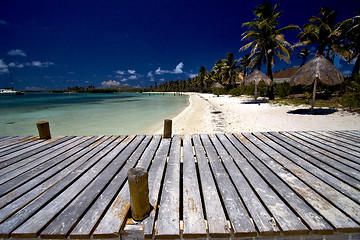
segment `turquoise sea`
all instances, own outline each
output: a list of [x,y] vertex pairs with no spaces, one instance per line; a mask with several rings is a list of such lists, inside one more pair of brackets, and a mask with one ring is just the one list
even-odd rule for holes
[[74,136],[107,135],[147,134],[162,126],[164,119],[174,117],[184,109],[189,103],[188,96],[184,95],[165,94],[131,93],[88,93],[78,94],[56,93],[26,93],[26,95],[0,95],[0,136],[21,136],[38,135],[36,124],[37,121],[49,121],[52,136]]

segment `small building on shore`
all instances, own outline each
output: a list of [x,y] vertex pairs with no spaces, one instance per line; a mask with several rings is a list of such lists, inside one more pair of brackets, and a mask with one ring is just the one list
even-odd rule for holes
[[287,69],[284,69],[273,73],[273,82],[276,83],[289,82],[291,77],[293,76],[300,67],[298,66],[294,66]]

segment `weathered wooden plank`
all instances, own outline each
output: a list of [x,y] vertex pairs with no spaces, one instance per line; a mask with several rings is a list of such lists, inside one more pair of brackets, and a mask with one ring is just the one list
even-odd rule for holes
[[125,183],[127,171],[134,166],[148,145],[151,140],[152,136],[146,136],[144,139],[135,150],[133,154],[128,159],[122,169],[116,174],[111,182],[96,200],[94,204],[89,208],[76,226],[71,232],[70,237],[73,238],[90,238],[90,235],[97,223],[110,205],[113,199],[117,194]]
[[[311,138],[304,136],[306,135],[301,134],[298,132],[287,132],[290,134],[304,141],[308,142],[308,144],[311,144],[323,149],[329,152],[351,161],[351,162],[355,163],[350,166],[353,167],[355,166],[356,169],[360,169],[360,163],[359,165],[360,159],[360,158],[348,153],[348,152],[341,150],[337,149],[334,145],[334,144],[323,143],[318,141],[316,141]],[[348,161],[346,164],[349,165]]]
[[[269,146],[265,146],[264,150],[269,154],[277,161],[286,168],[290,170],[293,174],[298,176],[300,179],[304,179],[306,177],[313,183],[317,182],[319,179],[337,190],[345,195],[349,198],[358,203],[359,203],[360,199],[360,191],[334,177],[316,166],[306,161],[302,158],[292,153],[265,136],[266,132],[262,135],[258,133],[254,133],[252,134],[258,138],[256,139],[249,135],[247,135],[251,137],[253,142],[260,143],[259,139],[263,142]],[[269,149],[270,146],[274,150]],[[327,190],[329,188],[323,187]]]
[[276,132],[272,132],[268,133],[263,133],[269,138],[281,145],[287,149],[317,166],[339,178],[351,185],[360,189],[360,172],[354,169],[319,152],[290,138]]
[[179,135],[175,135],[172,140],[168,161],[166,169],[164,182],[161,194],[161,199],[158,213],[156,233],[156,238],[176,238],[180,237],[180,177],[181,139]]
[[360,141],[360,133],[356,131],[334,131],[338,134],[341,134],[346,136],[352,139],[353,140]]
[[351,138],[347,135],[338,133],[333,131],[320,131],[322,132],[317,132],[319,133],[326,136],[330,137],[334,139],[337,139],[343,142],[360,147],[360,140],[354,139],[356,138]]
[[354,142],[343,140],[339,138],[335,138],[330,135],[330,136],[327,135],[321,132],[316,132],[309,131],[305,132],[301,132],[304,134],[309,137],[311,137],[317,140],[323,142],[325,141],[331,144],[328,144],[332,146],[334,145],[341,150],[345,151],[346,152],[350,151],[351,154],[356,156],[359,157],[360,157],[360,149],[359,144],[354,143]]
[[[304,182],[306,183],[314,189],[320,194],[325,197],[334,205],[350,216],[358,222],[360,222],[360,213],[358,210],[360,209],[360,205],[355,202],[354,200],[350,199],[332,187],[328,184],[329,180],[332,184],[337,184],[337,188],[341,188],[342,191],[346,191],[348,194],[351,193],[356,195],[355,198],[359,197],[359,193],[358,190],[354,189],[344,183],[342,187],[340,183],[338,184],[337,180],[329,175],[316,170],[314,167],[310,169],[325,180],[323,182],[318,178],[303,169],[299,167],[276,151],[265,145],[261,141],[250,134],[244,133],[244,136],[254,144],[258,146],[262,144],[262,150],[264,151],[274,159],[278,162],[281,169],[285,168]],[[297,159],[294,155],[292,161],[295,161],[301,165],[301,160]],[[305,166],[310,168],[309,163]],[[267,145],[271,143],[270,141],[267,141]],[[281,152],[285,155],[285,150]],[[275,166],[274,165],[274,169],[279,167]]]
[[[297,195],[278,177],[262,164],[258,160],[236,137],[230,134],[226,134],[227,138],[220,138],[224,145],[229,152],[245,176],[249,179],[252,179],[248,182],[253,186],[254,190],[258,193],[261,199],[267,198],[267,193],[268,191],[271,195],[273,190],[266,187],[269,183],[274,189],[286,202],[305,222],[314,232],[321,233],[327,233],[332,232],[333,228],[318,214]],[[267,183],[258,175],[260,174],[268,183]],[[249,165],[250,161],[253,165]],[[262,195],[266,195],[263,198]]]
[[50,149],[46,150],[44,155],[36,159],[25,164],[21,161],[22,165],[15,163],[11,165],[0,170],[0,196],[18,186],[29,179],[35,177],[41,173],[41,167],[44,165],[48,165],[54,157],[58,156],[65,153],[78,144],[85,140],[81,137],[70,138],[68,141],[59,144]]
[[20,138],[15,141],[16,140],[12,140],[5,143],[0,143],[0,157],[4,156],[9,154],[20,150],[32,145],[36,144],[36,141],[39,139],[36,137],[23,137],[25,138]]
[[78,195],[82,190],[85,187],[101,172],[103,168],[111,162],[112,158],[104,157],[109,153],[124,139],[118,137],[102,150],[104,151],[95,154],[102,159],[92,166],[91,171],[87,171],[67,188],[64,190],[54,199],[26,221],[19,227],[14,231],[12,232],[11,236],[15,237],[37,237],[42,229],[51,222],[52,219]]
[[[277,226],[271,215],[268,212],[268,211],[249,184],[246,179],[237,166],[231,156],[222,145],[223,143],[227,149],[234,149],[230,142],[227,140],[224,134],[216,134],[219,139],[212,137],[211,139],[214,145],[224,164],[226,169],[235,185],[236,188],[244,202],[245,205],[250,214],[252,219],[258,230],[260,235],[270,235],[279,234],[280,230]],[[238,158],[237,154],[233,157]]]
[[170,149],[171,139],[162,139],[161,143],[150,168],[148,177],[149,181],[149,199],[150,203],[154,209],[147,218],[143,220],[142,224],[145,238],[152,238],[154,231],[155,219],[156,211],[158,211],[158,204],[160,193],[161,183],[164,177],[164,172],[168,155]]
[[32,136],[2,136],[0,139],[0,149],[3,149],[3,147],[7,147],[9,145],[15,145],[23,142],[29,139],[36,139],[36,137]]
[[70,161],[76,161],[57,173],[46,181],[30,191],[27,188],[28,192],[10,204],[0,210],[0,216],[3,216],[0,226],[0,236],[9,236],[12,231],[17,228],[17,227],[40,209],[58,195],[58,193],[67,188],[72,183],[98,162],[105,153],[106,147],[118,137],[104,137],[92,146],[89,146],[70,157]]
[[[246,147],[257,156],[260,161],[256,161],[252,162],[258,166],[256,167],[261,168],[261,171],[264,177],[269,168],[283,181],[284,181],[295,191],[303,198],[314,208],[328,220],[337,230],[342,231],[350,231],[358,228],[358,226],[353,220],[348,217],[342,212],[336,208],[319,194],[307,185],[301,180],[296,177],[282,166],[275,161],[263,152],[259,150],[256,146],[243,136],[237,135],[237,136]],[[273,182],[271,186],[275,187],[278,185]],[[303,218],[302,214],[298,215]],[[261,162],[263,164],[257,164]]]
[[193,148],[190,135],[185,135],[183,139],[183,219],[184,227],[183,234],[186,238],[197,237],[206,237],[206,228],[199,186],[199,181],[197,175]]
[[39,138],[34,136],[19,136],[15,137],[12,137],[2,141],[0,139],[0,153],[1,153],[8,150],[8,149],[12,147],[15,148],[19,146],[23,145],[29,142],[33,142],[34,141],[39,140]]
[[10,139],[12,139],[21,138],[18,136],[0,136],[0,143],[4,141],[6,141]]
[[226,216],[222,206],[219,194],[214,180],[205,154],[205,150],[201,142],[199,135],[192,135],[196,158],[197,159],[200,177],[202,193],[204,201],[205,209],[205,215],[208,225],[208,232],[211,237],[226,237],[230,236],[230,231]]
[[[106,157],[107,158],[113,159],[90,184],[68,205],[63,209],[62,209],[60,214],[41,232],[40,237],[43,238],[67,238],[67,236],[87,210],[98,197],[106,187],[114,178],[117,172],[122,168],[126,161],[139,145],[145,136],[137,136],[136,138],[132,137],[126,139],[113,149]],[[113,180],[117,182],[117,179]]]
[[[254,156],[258,156],[262,153],[258,148],[245,149],[238,141],[235,142],[236,146],[241,152],[245,157],[245,158],[238,155],[234,159],[239,167],[262,200],[274,218],[281,229],[285,234],[290,234],[307,233],[308,231],[307,227],[304,225],[286,204],[271,188],[268,183],[265,182],[263,178],[266,175],[273,177],[268,173],[260,171],[260,174],[255,171],[254,167],[249,164],[249,161],[253,165],[260,165],[258,159]],[[319,225],[311,222],[312,218],[309,218],[309,222],[318,227]],[[233,136],[229,136],[231,141],[235,141]],[[280,184],[278,187],[282,187]]]
[[[201,138],[209,160],[218,188],[228,215],[230,220],[231,225],[235,236],[256,236],[257,234],[256,230],[252,223],[248,214],[235,188],[230,180],[230,178],[222,164],[219,158],[215,149],[211,143],[208,135],[203,135],[202,133]],[[215,135],[212,135],[211,139],[216,139]]]
[[[128,183],[126,182],[114,200],[97,227],[93,234],[94,238],[118,238],[120,235],[120,230],[126,220],[127,214],[130,208],[130,199]],[[150,143],[145,150],[136,166],[138,167],[142,167],[147,170],[151,162],[159,145],[161,138],[160,134],[152,138]],[[90,237],[91,231],[87,225],[94,225],[91,223],[87,224],[82,220],[72,232],[70,235],[70,238],[86,238]],[[139,157],[135,152],[129,161],[133,160],[136,161]],[[87,220],[86,219],[87,215],[85,215],[83,219]],[[139,147],[139,152],[141,151],[141,147]],[[91,218],[91,215],[88,217]]]
[[292,140],[304,146],[317,152],[321,155],[325,157],[325,159],[329,158],[330,159],[326,162],[328,163],[332,163],[333,166],[337,166],[344,165],[345,170],[346,168],[346,173],[359,180],[360,180],[359,171],[360,171],[360,167],[358,164],[343,157],[323,149],[310,143],[309,143],[302,139],[292,135],[288,132],[281,132],[281,134],[287,138]]
[[[91,151],[91,147],[90,145],[102,138],[100,137],[95,137],[90,139],[75,147],[72,151],[68,152],[65,156],[58,156],[54,160],[59,160],[59,164],[55,166],[23,184],[2,197],[0,199],[0,208],[2,208],[0,211],[0,223],[3,219],[4,213],[6,208],[8,214],[15,211],[19,207],[28,202],[28,199],[33,199],[45,191],[52,186],[68,173],[75,169],[82,162],[88,160],[83,158],[84,160],[75,162],[75,161],[87,152]],[[9,206],[3,207],[9,203],[12,202],[11,207]],[[66,159],[61,159],[63,157]],[[23,195],[23,197],[18,198]]]
[[14,153],[1,157],[0,158],[0,169],[4,168],[8,166],[21,161],[25,163],[19,163],[19,165],[24,164],[28,162],[35,159],[40,156],[44,155],[44,151],[48,150],[55,146],[72,138],[73,138],[73,136],[71,137],[60,137],[56,139],[52,139],[44,141],[42,140],[40,141],[36,144],[26,148]]

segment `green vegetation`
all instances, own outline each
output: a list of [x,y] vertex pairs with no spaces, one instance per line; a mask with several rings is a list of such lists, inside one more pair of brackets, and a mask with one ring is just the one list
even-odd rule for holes
[[[243,41],[249,41],[240,47],[240,51],[251,50],[239,59],[234,59],[234,53],[227,53],[226,58],[216,61],[210,72],[202,65],[197,76],[191,79],[180,81],[172,81],[161,84],[154,88],[146,89],[146,91],[187,92],[217,93],[216,89],[210,88],[215,82],[221,83],[224,87],[219,89],[219,94],[230,94],[236,96],[254,94],[254,85],[247,87],[243,86],[243,78],[255,69],[259,69],[265,64],[267,75],[273,80],[272,68],[276,63],[276,59],[289,62],[291,54],[295,48],[301,47],[298,57],[302,59],[301,67],[315,54],[322,55],[333,62],[336,55],[341,57],[349,62],[355,62],[351,77],[345,79],[344,83],[336,86],[325,86],[321,84],[317,87],[317,107],[337,107],[360,112],[360,80],[359,75],[360,61],[359,57],[360,53],[360,18],[358,12],[355,17],[336,23],[337,11],[326,7],[320,8],[316,15],[309,18],[309,22],[304,24],[302,29],[294,24],[279,28],[279,20],[282,14],[277,3],[273,7],[270,2],[265,1],[254,8],[254,20],[242,24],[248,30],[242,33]],[[274,103],[289,104],[309,104],[312,96],[312,86],[291,86],[286,81],[269,87],[259,83],[258,92],[259,97],[267,97],[271,100],[275,98]],[[287,31],[301,30],[298,35],[299,43],[292,46],[284,39]],[[311,53],[309,49],[317,49]]]

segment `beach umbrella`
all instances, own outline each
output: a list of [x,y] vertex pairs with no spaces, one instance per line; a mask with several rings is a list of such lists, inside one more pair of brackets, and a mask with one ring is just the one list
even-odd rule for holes
[[249,75],[244,78],[244,85],[247,86],[252,85],[250,84],[255,83],[255,101],[257,98],[257,86],[260,82],[264,82],[267,86],[271,85],[271,79],[266,75],[260,71],[256,69]]
[[217,97],[219,97],[219,88],[224,88],[224,86],[217,82],[216,82],[210,87],[213,89],[217,89]]
[[316,90],[317,82],[320,82],[324,84],[331,85],[335,85],[340,83],[344,81],[343,77],[339,70],[327,59],[321,55],[317,55],[300,68],[291,78],[289,83],[292,86],[300,84],[305,85],[309,85],[314,83],[313,91],[313,95],[311,109],[312,113],[315,101]]

